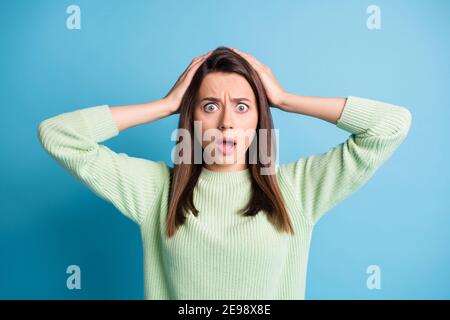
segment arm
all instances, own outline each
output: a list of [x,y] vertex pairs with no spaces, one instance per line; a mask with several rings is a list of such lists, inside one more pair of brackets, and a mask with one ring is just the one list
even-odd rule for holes
[[336,124],[342,113],[347,98],[322,97],[304,96],[286,93],[281,96],[281,102],[277,104],[279,108],[287,112],[291,112],[314,117],[327,121],[333,124]]
[[355,97],[339,98],[305,97],[287,93],[278,82],[270,68],[249,54],[233,48],[232,50],[246,58],[257,72],[265,88],[269,102],[273,106],[285,111],[316,117],[334,124],[338,127],[350,133],[350,137],[344,142],[330,149],[325,153],[300,159],[295,162],[280,166],[278,172],[291,184],[293,195],[300,205],[302,212],[312,224],[316,223],[324,213],[362,186],[389,157],[405,138],[408,133],[411,123],[411,114],[407,108],[378,101]]
[[104,105],[81,109],[71,112],[61,114],[45,120],[40,123],[38,129],[38,137],[43,147],[51,156],[74,176],[102,198],[112,203],[118,210],[138,224],[142,223],[146,214],[152,207],[159,194],[167,173],[164,163],[131,157],[123,153],[117,153],[99,143],[119,134],[119,131],[130,127],[159,119],[171,113],[168,101],[164,100],[159,100],[149,103],[129,106],[111,107]]
[[57,161],[72,174],[102,198],[109,201],[124,214],[141,226],[145,218],[156,202],[165,182],[169,180],[169,172],[165,163],[130,157],[124,153],[117,153],[99,143],[118,135],[122,131],[141,124],[148,123],[179,112],[182,98],[195,72],[211,52],[208,53],[193,59],[190,64],[180,76],[167,95],[162,99],[148,103],[125,106],[117,106],[111,107],[104,105],[87,108],[61,114],[45,120],[40,123],[38,129],[38,137],[45,150]]
[[391,155],[402,142],[407,135],[411,124],[411,114],[407,108],[378,101],[349,96],[346,100],[342,98],[327,98],[305,97],[291,95],[284,100],[287,111],[294,112],[317,117],[335,124],[339,128],[345,130],[351,134],[347,140],[319,155],[313,155],[279,167],[280,173],[291,183],[294,196],[300,204],[301,210],[314,225],[327,211],[361,187]]
[[128,106],[116,106],[110,107],[111,112],[115,122],[118,130],[122,131],[135,126],[155,121],[168,116],[174,113],[174,112],[170,107],[175,104],[167,98],[163,99],[148,103],[130,105]]

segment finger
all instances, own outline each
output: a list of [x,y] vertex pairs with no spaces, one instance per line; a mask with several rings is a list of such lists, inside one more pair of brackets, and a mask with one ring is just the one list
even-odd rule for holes
[[236,51],[238,52],[248,59],[252,61],[254,63],[260,66],[264,65],[260,62],[260,61],[250,54],[242,51]]
[[210,55],[212,51],[208,51],[208,52],[204,54],[193,59],[192,62],[196,62],[200,60],[205,58]]
[[234,48],[230,48],[232,49],[239,54],[248,60],[252,66],[256,69],[260,69],[260,70],[264,69],[264,65],[258,60],[251,55],[245,52],[238,50]]
[[211,53],[208,53],[204,55],[199,57],[195,62],[191,63],[191,64],[188,68],[186,72],[186,76],[188,76],[194,73],[199,67],[206,59],[209,55]]
[[211,53],[208,53],[195,59],[193,61],[189,66],[188,69],[189,70],[196,66],[200,65],[209,55]]
[[203,61],[210,55],[212,51],[209,51],[209,52],[201,56],[194,58],[189,65],[185,70],[180,77],[181,78],[188,74],[194,66],[198,65],[199,63]]
[[191,79],[193,74],[194,73],[205,59],[206,58],[210,55],[212,51],[209,51],[209,52],[203,55],[193,59],[189,66],[185,69],[181,75],[180,75],[170,91],[169,92],[173,90],[177,85],[186,80],[190,81],[190,77]]
[[194,67],[198,65],[204,61],[209,55],[210,54],[205,54],[205,55],[198,57],[192,60],[191,64],[189,65],[185,71],[185,73],[187,73]]
[[250,54],[246,53],[243,53],[243,55],[255,64],[260,67],[264,66],[263,65],[261,62]]
[[235,48],[230,48],[233,50],[246,58],[247,58],[253,62],[258,62],[257,59],[256,59],[251,55],[245,52],[239,50]]

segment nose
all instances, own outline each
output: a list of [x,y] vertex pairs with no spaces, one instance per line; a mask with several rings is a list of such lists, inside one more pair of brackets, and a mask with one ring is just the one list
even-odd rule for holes
[[219,129],[222,130],[228,129],[232,129],[234,128],[232,116],[232,112],[228,106],[226,106],[223,111],[222,116],[219,123]]

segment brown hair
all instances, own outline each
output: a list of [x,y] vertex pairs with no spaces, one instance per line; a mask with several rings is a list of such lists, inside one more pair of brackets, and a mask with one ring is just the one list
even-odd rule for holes
[[[189,131],[192,137],[190,142],[191,150],[194,150],[194,119],[193,115],[198,92],[203,79],[209,72],[234,72],[244,77],[250,85],[255,95],[258,109],[258,122],[256,130],[267,129],[266,146],[272,146],[272,137],[271,130],[273,126],[269,103],[264,87],[256,71],[244,58],[225,47],[217,47],[202,64],[195,73],[182,99],[180,107],[179,129],[185,129]],[[259,149],[256,148],[251,165],[249,159],[250,155],[247,149],[247,162],[250,168],[252,183],[252,195],[250,201],[241,213],[246,216],[254,216],[261,210],[266,212],[271,223],[280,230],[289,233],[294,234],[293,228],[280,191],[275,175],[271,174],[260,175],[261,169],[271,165],[261,163],[259,157]],[[174,235],[178,227],[184,223],[186,218],[185,213],[189,211],[198,217],[198,210],[194,207],[193,192],[202,168],[202,164],[194,164],[194,152],[191,152],[191,160],[188,164],[184,163],[177,164],[170,170],[171,178],[169,197],[169,206],[167,220],[167,237]],[[258,139],[258,135],[254,136],[253,143]],[[277,156],[270,155],[272,160]],[[274,151],[269,147],[269,152]]]

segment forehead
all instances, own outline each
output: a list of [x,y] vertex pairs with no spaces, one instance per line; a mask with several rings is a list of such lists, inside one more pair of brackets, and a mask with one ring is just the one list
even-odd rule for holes
[[217,97],[221,99],[225,96],[236,97],[245,97],[251,100],[251,101],[255,101],[255,97],[252,89],[250,85],[246,79],[242,76],[235,73],[214,72],[206,75],[203,80],[200,87],[199,92],[199,98],[210,96]]

